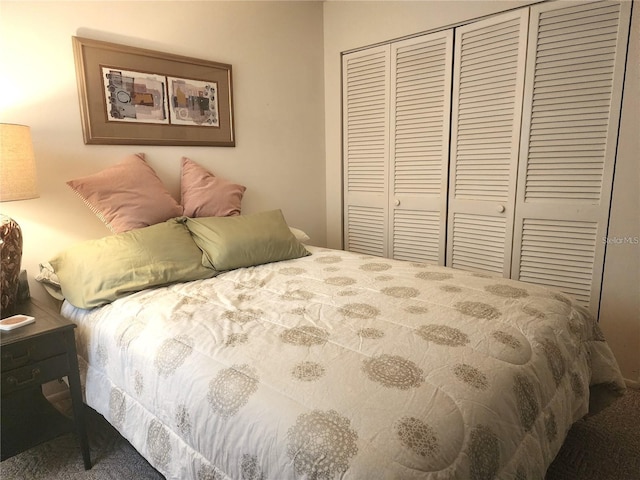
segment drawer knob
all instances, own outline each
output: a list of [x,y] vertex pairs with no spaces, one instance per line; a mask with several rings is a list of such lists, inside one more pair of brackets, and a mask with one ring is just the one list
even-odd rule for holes
[[40,369],[36,368],[31,370],[31,377],[21,381],[19,380],[14,376],[9,376],[7,379],[7,383],[14,386],[21,386],[35,381],[40,374]]

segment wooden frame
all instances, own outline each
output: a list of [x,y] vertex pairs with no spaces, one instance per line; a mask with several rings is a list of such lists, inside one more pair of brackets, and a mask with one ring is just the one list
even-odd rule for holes
[[172,145],[205,146],[235,146],[232,93],[232,69],[230,65],[73,36],[73,43],[83,134],[85,144]]

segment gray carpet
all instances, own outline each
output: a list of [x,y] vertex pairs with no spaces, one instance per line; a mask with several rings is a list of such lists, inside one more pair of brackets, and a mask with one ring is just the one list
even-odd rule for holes
[[[578,422],[570,431],[563,447],[547,473],[546,480],[640,480],[640,390],[629,390],[627,394],[602,412]],[[148,480],[165,478],[156,471],[99,415],[87,408],[89,437],[94,467],[89,471],[84,470],[78,443],[74,435],[70,434],[60,437],[0,463],[0,476],[1,480],[44,479],[75,480]]]
[[164,476],[159,473],[144,459],[137,452],[106,420],[92,409],[87,408],[87,425],[93,468],[85,472],[79,443],[75,434],[67,434],[40,445],[0,463],[0,479],[5,480],[54,480],[149,480],[153,479],[163,480]]
[[640,390],[628,390],[624,396],[599,413],[576,423],[569,432],[565,443],[547,472],[546,480],[640,480]]

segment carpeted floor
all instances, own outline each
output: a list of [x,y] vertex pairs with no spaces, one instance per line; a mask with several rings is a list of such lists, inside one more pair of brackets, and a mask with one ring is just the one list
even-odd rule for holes
[[577,422],[569,432],[565,443],[547,472],[546,480],[640,480],[640,390],[628,389],[625,395],[597,414]]
[[164,480],[164,476],[159,473],[100,415],[87,407],[87,425],[93,468],[86,472],[76,435],[67,434],[40,445],[0,463],[0,479],[5,480],[134,480],[149,480],[153,479]]
[[[570,431],[563,447],[547,473],[546,480],[640,480],[640,390],[628,390],[627,394],[602,412],[578,422]],[[5,480],[49,479],[58,480],[148,480],[165,478],[156,471],[99,415],[88,408],[88,427],[93,465],[91,471],[85,471],[77,440],[73,434],[62,436],[0,463],[0,479]]]

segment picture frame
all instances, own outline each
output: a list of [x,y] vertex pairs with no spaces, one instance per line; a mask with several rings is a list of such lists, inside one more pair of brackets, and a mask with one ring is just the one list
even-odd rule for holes
[[84,144],[95,144],[215,146],[235,147],[231,65],[86,38],[72,36]]

